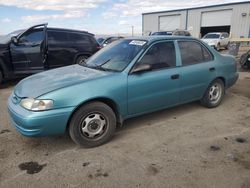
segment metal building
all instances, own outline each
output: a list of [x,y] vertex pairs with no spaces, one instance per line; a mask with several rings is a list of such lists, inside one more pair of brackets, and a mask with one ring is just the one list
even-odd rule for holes
[[245,2],[241,2],[225,4],[192,8],[175,10],[157,12],[147,13],[142,13],[142,29],[143,35],[147,35],[152,32],[163,31],[169,31],[177,29],[182,29],[189,30],[192,36],[200,38],[209,32],[226,32],[230,33],[231,37],[235,38],[246,37],[250,37],[250,1]]

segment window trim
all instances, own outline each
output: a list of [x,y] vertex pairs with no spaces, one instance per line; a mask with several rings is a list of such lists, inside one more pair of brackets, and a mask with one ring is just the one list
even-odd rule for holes
[[[181,65],[180,65],[181,67],[190,66],[197,64],[205,63],[209,62],[214,61],[214,56],[212,52],[206,47],[208,46],[206,46],[201,42],[197,40],[180,39],[177,39],[178,50],[179,52],[180,59]],[[182,60],[181,54],[181,50],[179,44],[179,42],[194,42],[200,44],[205,50],[206,48],[206,50],[209,54],[211,56],[211,60],[207,61],[200,62],[198,63],[194,63],[186,65],[183,65]],[[204,53],[203,56],[204,58]]]
[[179,58],[178,57],[177,47],[178,48],[176,45],[176,41],[175,43],[176,40],[171,39],[169,40],[156,41],[151,44],[150,43],[150,47],[149,45],[145,50],[136,60],[134,64],[129,71],[128,75],[134,74],[132,72],[132,71],[137,64],[144,56],[152,46],[158,43],[168,42],[172,42],[174,45],[176,60],[176,64],[175,62],[176,66],[174,67],[169,67],[157,69],[151,71],[147,71],[145,72],[150,72],[159,71],[167,69],[171,69],[180,67],[177,62]]

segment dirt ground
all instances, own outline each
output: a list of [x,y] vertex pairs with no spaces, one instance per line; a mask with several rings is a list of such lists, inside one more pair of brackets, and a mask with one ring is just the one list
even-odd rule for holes
[[250,72],[240,72],[240,78],[235,86],[227,91],[225,98],[221,105],[214,109],[208,109],[200,106],[198,102],[150,114],[126,121],[124,127],[119,129],[112,141],[100,147],[89,149],[82,148],[74,144],[68,136],[37,138],[27,138],[22,136],[11,126],[7,112],[6,103],[15,83],[6,84],[0,91],[0,187],[6,188],[11,187],[92,187],[115,188],[122,187],[127,188],[144,187],[199,188],[250,188]]

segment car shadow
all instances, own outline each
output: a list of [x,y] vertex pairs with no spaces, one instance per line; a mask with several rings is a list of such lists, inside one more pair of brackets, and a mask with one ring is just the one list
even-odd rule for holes
[[[196,111],[204,109],[204,110],[208,109],[200,105],[199,101],[194,102],[182,105],[167,109],[147,114],[132,118],[124,121],[124,123],[122,127],[117,128],[116,133],[113,138],[109,143],[113,144],[117,141],[125,137],[132,131],[136,129],[144,128],[148,126],[158,126],[160,121],[162,123],[170,119],[178,119],[182,115],[195,112]],[[53,151],[54,152],[61,152],[65,150],[70,150],[87,149],[89,148],[82,147],[75,144],[71,139],[68,134],[64,134],[66,135],[48,137],[34,138],[25,138],[25,144],[28,148],[37,150],[37,151],[41,150],[49,152]],[[230,100],[230,95],[226,94],[223,101],[221,105],[226,102]],[[167,121],[165,126],[168,126]],[[98,146],[101,147],[103,146]]]

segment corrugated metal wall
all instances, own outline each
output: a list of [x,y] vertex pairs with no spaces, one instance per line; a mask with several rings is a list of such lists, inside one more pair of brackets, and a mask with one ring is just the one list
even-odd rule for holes
[[159,31],[159,17],[164,16],[176,15],[180,15],[180,29],[185,29],[186,21],[186,11],[177,11],[173,12],[169,12],[156,14],[151,14],[143,15],[143,34],[147,35],[151,32],[155,32]]
[[[191,31],[192,36],[196,37],[200,37],[201,18],[202,12],[224,10],[229,9],[233,10],[232,14],[231,25],[231,36],[234,37],[239,37],[243,36],[245,37],[249,37],[250,27],[250,3],[245,3],[243,4],[225,5],[213,7],[209,7],[205,8],[187,10],[175,11],[163,12],[159,13],[147,14],[143,14],[143,34],[147,35],[150,32],[155,32],[159,30],[159,17],[162,16],[172,15],[176,14],[180,14],[181,16],[181,25],[179,29],[186,29],[186,20],[187,22],[187,29]],[[241,14],[243,14],[246,13],[245,17]],[[188,17],[185,16],[188,15]]]

